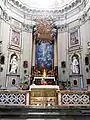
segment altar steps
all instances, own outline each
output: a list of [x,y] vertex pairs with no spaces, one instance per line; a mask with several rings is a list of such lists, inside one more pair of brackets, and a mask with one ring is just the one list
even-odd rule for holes
[[35,108],[27,107],[23,107],[19,106],[21,107],[11,106],[3,106],[5,107],[0,107],[0,120],[1,118],[6,119],[6,118],[9,119],[40,119],[38,120],[43,119],[56,119],[61,118],[59,119],[68,118],[63,120],[66,120],[70,120],[71,116],[73,118],[77,117],[77,119],[80,115],[82,118],[82,120],[83,120],[83,117],[85,117],[89,118],[88,120],[90,119],[90,109],[89,108],[87,109],[68,108]]

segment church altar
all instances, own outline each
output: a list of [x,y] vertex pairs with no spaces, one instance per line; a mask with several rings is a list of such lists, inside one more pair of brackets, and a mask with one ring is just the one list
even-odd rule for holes
[[59,86],[57,85],[31,85],[30,88],[30,90],[35,89],[52,89],[59,90]]
[[37,79],[41,79],[42,80],[44,78],[45,80],[48,79],[53,79],[55,82],[55,77],[40,77],[34,77],[34,81]]
[[[57,91],[59,90],[59,86],[57,84],[53,84],[55,83],[55,77],[34,77],[33,83],[30,87],[31,95],[30,93],[31,96],[30,103],[33,107],[33,105],[36,106],[45,106],[43,107],[48,106],[53,106],[51,105],[56,106],[57,104]],[[42,80],[44,82],[42,85]]]
[[34,77],[34,81],[33,79],[34,84],[39,85],[41,85],[43,80],[45,80],[43,81],[47,83],[45,84],[42,84],[44,85],[56,85],[57,84],[55,78],[56,77]]

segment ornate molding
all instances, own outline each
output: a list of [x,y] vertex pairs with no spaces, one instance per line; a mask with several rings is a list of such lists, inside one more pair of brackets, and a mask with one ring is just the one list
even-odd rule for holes
[[22,30],[26,31],[30,31],[29,32],[33,29],[33,26],[31,25],[22,23]]
[[86,12],[84,12],[78,19],[81,24],[84,23],[88,18],[89,20],[88,13]]
[[[65,14],[69,15],[67,14],[74,9],[78,8],[78,10],[80,6],[85,7],[88,0],[77,0],[73,1],[70,3],[66,5],[61,8],[57,8],[57,7],[47,10],[43,10],[35,8],[28,7],[28,6],[22,3],[18,0],[6,0],[9,2],[7,3],[14,4],[12,5],[16,7],[21,10],[23,11],[21,12],[25,12],[23,13],[28,14],[29,18],[33,20],[40,19],[44,19],[56,21],[56,20],[60,20],[62,18],[62,14],[64,16]],[[66,19],[65,17],[64,19]]]
[[[55,7],[56,8],[50,9],[50,12],[51,10],[54,10],[54,12],[61,12],[62,13],[72,9],[71,8],[73,8],[79,5],[80,3],[82,3],[83,1],[85,2],[86,0],[75,0],[75,1],[73,1],[70,4],[65,5],[63,7],[59,9],[57,7]],[[19,0],[8,0],[8,2],[13,3],[14,5],[27,12],[34,12],[37,11],[37,12],[40,12],[40,10],[37,9],[37,8],[31,8],[31,9],[26,5],[21,2]],[[48,11],[47,9],[46,11]],[[42,10],[41,10],[42,11]],[[44,11],[44,10],[43,10]]]
[[6,11],[2,10],[2,13],[1,18],[8,22],[10,22],[11,18],[7,13]]
[[69,24],[63,24],[58,27],[59,31],[59,32],[63,32],[67,31],[68,25]]
[[[31,31],[29,30],[33,29],[33,25],[25,24],[18,21],[19,24],[20,22],[21,26],[20,28],[20,26],[16,26],[14,22],[13,24],[9,22],[12,20],[13,20],[13,18],[10,16],[9,16],[7,12],[3,10],[1,10],[1,18],[5,21],[9,23],[11,24],[9,25],[11,25],[13,29],[17,29],[17,30],[21,31],[21,29],[27,31]],[[15,21],[16,20],[14,20],[14,21]]]

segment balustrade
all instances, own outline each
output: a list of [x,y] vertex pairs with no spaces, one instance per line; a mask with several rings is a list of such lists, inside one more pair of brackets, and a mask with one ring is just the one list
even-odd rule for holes
[[[51,96],[51,97],[55,99],[55,105],[53,102],[52,106],[56,107],[56,106],[60,107],[61,106],[68,106],[66,107],[71,106],[90,106],[90,91],[69,91],[65,90],[65,91],[56,90],[55,95],[56,96]],[[15,105],[13,106],[17,105],[15,106],[19,105],[18,106],[24,105],[22,106],[32,106],[32,102],[33,103],[37,106],[37,102],[36,104],[35,102],[35,100],[33,101],[31,101],[33,96],[32,96],[32,93],[36,91],[38,92],[35,93],[40,92],[41,90],[39,91],[35,90],[35,88],[33,92],[33,90],[21,91],[23,90],[17,91],[6,91],[8,90],[2,91],[1,89],[0,94],[0,105]],[[38,99],[40,100],[42,99],[43,101],[42,101],[44,105],[44,101],[46,104],[46,99],[43,99],[48,97],[46,96],[45,96],[45,92],[47,92],[46,95],[48,95],[49,92],[49,94],[48,98],[50,99],[50,92],[52,90],[49,89],[46,90],[41,92],[42,93],[44,93],[44,97],[43,95],[41,96],[40,97],[37,93],[36,97],[37,101]],[[47,106],[43,106],[45,107],[49,107],[48,104]],[[42,106],[40,105],[40,107],[44,107]],[[49,91],[47,90],[51,90],[50,91]],[[36,93],[33,94],[34,95]]]

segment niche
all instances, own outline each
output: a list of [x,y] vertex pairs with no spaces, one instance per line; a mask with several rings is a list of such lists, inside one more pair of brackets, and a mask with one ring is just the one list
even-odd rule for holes
[[89,58],[87,57],[85,57],[85,65],[89,65]]
[[77,86],[78,84],[77,80],[74,80],[73,82],[74,86]]
[[23,68],[28,68],[28,61],[23,61]]
[[1,67],[0,70],[1,73],[3,71],[3,67]]
[[27,72],[27,70],[24,70],[24,74],[28,73]]
[[64,68],[66,68],[66,62],[64,61],[61,62],[61,67]]
[[89,69],[87,67],[86,70],[87,74],[89,71]]
[[90,84],[90,79],[85,79],[87,80],[87,84]]
[[5,64],[5,58],[2,54],[0,61],[0,65],[1,63],[2,65]]

